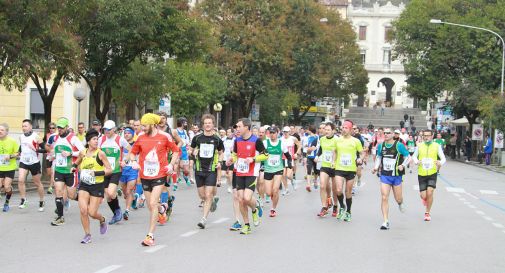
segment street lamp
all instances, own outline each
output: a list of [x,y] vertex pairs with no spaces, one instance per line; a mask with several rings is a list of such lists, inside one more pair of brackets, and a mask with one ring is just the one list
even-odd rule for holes
[[215,111],[217,116],[216,123],[216,129],[217,127],[219,131],[219,115],[222,110],[222,105],[219,103],[215,103],[213,106],[213,110]]
[[448,22],[445,22],[441,20],[437,19],[432,19],[431,18],[430,23],[435,24],[443,24],[456,26],[473,29],[485,31],[493,34],[499,38],[501,42],[502,46],[502,60],[501,81],[501,86],[500,93],[503,97],[504,93],[504,85],[505,65],[505,42],[502,36],[501,36],[497,33],[496,32],[489,29],[478,27],[467,25]]
[[284,125],[285,117],[287,116],[287,112],[283,110],[283,111],[280,112],[280,114],[282,117],[282,128]]
[[80,121],[80,105],[81,101],[85,99],[86,94],[85,90],[82,88],[75,88],[73,94],[74,98],[78,101],[77,118],[77,123],[81,122]]

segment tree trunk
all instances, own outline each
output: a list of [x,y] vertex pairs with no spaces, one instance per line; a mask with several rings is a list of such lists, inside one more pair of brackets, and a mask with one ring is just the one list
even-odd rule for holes
[[[92,94],[95,105],[95,112],[96,118],[102,122],[102,125],[104,122],[106,117],[109,110],[112,97],[112,94],[111,87],[108,86],[104,88],[98,84],[91,90],[93,90]],[[103,96],[103,108],[102,105],[102,94]]]
[[299,125],[301,125],[301,122],[302,120],[308,112],[310,107],[307,107],[300,115],[300,111],[298,107],[295,107],[293,110],[293,120],[294,124]]

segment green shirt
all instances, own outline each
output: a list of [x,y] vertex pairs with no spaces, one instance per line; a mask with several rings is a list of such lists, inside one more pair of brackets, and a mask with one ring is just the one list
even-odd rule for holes
[[357,168],[356,161],[357,157],[357,153],[361,152],[363,149],[361,142],[357,138],[351,137],[347,138],[343,137],[337,138],[337,155],[336,170],[343,171],[356,172]]
[[436,139],[433,141],[437,143],[444,148],[446,144],[446,143],[445,139],[441,138],[442,139]]
[[336,158],[335,158],[337,147],[337,137],[333,136],[331,139],[326,136],[320,138],[320,148],[321,150],[319,159],[321,162],[321,167],[332,168],[334,168]]
[[264,164],[265,170],[264,168],[265,173],[275,173],[283,170],[284,168],[284,163],[282,159],[283,152],[281,140],[277,139],[277,143],[274,147],[269,139],[265,140],[264,139],[265,146],[268,152],[268,158],[265,162]]
[[1,140],[0,138],[0,171],[11,171],[16,170],[17,167],[16,162],[16,158],[9,159],[10,155],[15,155],[19,150],[19,144],[12,137],[8,136]]

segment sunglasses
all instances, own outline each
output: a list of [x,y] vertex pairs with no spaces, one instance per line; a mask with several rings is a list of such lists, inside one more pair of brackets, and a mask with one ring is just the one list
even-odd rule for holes
[[384,132],[384,134],[392,134],[392,132]]
[[56,127],[51,127],[48,129],[52,130],[56,129]]
[[431,135],[421,135],[424,137],[431,137]]

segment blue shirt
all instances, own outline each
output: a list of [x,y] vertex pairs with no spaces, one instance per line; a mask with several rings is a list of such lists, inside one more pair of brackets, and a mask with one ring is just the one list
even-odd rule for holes
[[[407,149],[404,144],[398,141],[397,143],[397,147],[396,148],[399,153],[405,157],[407,157],[410,155]],[[377,156],[382,156],[382,145],[385,144],[387,148],[388,147],[392,147],[392,144],[390,145],[383,142],[378,145],[377,152]]]
[[[318,137],[317,135],[313,135],[308,137],[308,147],[317,147],[317,143],[319,138]],[[317,153],[317,149],[315,149],[315,150],[307,154],[307,158],[311,158],[311,159],[315,158]]]

